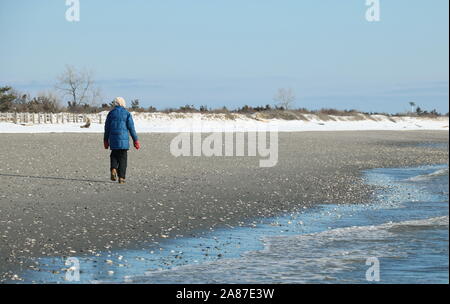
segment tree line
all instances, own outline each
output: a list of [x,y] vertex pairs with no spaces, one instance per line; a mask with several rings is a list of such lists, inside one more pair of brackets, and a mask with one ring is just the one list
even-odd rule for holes
[[[35,96],[21,93],[9,86],[0,87],[0,112],[24,112],[37,113],[41,112],[48,113],[66,112],[77,113],[96,113],[110,110],[113,106],[112,102],[106,103],[102,102],[101,89],[96,85],[92,72],[85,70],[79,70],[71,66],[66,66],[64,71],[57,77],[57,81],[55,87],[56,93],[51,91],[40,93]],[[245,105],[229,111],[228,107],[215,108],[211,108],[206,105],[202,105],[197,108],[193,105],[185,105],[178,108],[167,108],[159,111],[162,112],[195,113],[237,113],[250,114],[258,112],[274,112],[287,111],[296,112],[300,114],[321,114],[341,116],[344,115],[354,115],[358,113],[367,114],[376,114],[391,115],[387,113],[368,113],[351,110],[324,109],[312,111],[304,108],[293,108],[296,97],[292,89],[288,88],[279,88],[273,99],[275,105],[255,106]],[[394,115],[439,116],[443,115],[434,109],[430,111],[424,110],[413,102],[410,102],[411,112],[407,113],[398,113]],[[130,110],[137,112],[156,112],[159,110],[151,106],[145,108],[140,105],[139,99],[135,99],[130,101]],[[66,101],[66,106],[61,103],[61,97]]]

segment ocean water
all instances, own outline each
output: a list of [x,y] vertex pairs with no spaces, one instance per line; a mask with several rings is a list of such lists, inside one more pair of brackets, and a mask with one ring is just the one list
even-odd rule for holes
[[[449,243],[448,232],[449,218],[448,191],[449,173],[447,164],[412,168],[366,170],[363,175],[367,183],[383,187],[371,203],[357,204],[322,205],[279,217],[256,220],[239,227],[228,227],[189,238],[174,239],[151,245],[142,250],[125,250],[101,253],[96,256],[77,256],[81,272],[79,281],[67,281],[65,260],[60,257],[39,259],[39,272],[31,270],[21,274],[22,282],[49,283],[355,283],[449,283]],[[379,281],[368,281],[366,275],[372,264],[365,263],[374,259],[379,263]]]

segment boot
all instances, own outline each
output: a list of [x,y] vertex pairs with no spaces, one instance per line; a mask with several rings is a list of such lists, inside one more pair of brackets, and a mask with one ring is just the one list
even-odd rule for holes
[[119,178],[119,184],[125,184],[125,178]]
[[111,168],[111,180],[113,181],[117,181],[117,171],[114,167],[112,170]]

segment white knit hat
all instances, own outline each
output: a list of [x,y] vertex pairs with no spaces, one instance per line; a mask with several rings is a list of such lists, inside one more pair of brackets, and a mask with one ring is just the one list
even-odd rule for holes
[[115,106],[119,106],[126,107],[126,102],[124,98],[120,97],[116,97],[114,100],[114,104]]

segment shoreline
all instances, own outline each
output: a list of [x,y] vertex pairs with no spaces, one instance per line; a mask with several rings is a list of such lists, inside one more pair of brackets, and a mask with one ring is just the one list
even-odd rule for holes
[[[142,244],[179,235],[187,236],[194,231],[214,229],[220,224],[234,224],[249,218],[268,217],[301,207],[334,202],[359,203],[374,191],[361,183],[361,170],[379,167],[398,167],[425,164],[448,163],[448,151],[434,147],[419,147],[419,143],[441,143],[448,146],[448,132],[397,132],[359,131],[351,132],[284,133],[280,135],[280,161],[275,168],[258,168],[256,160],[248,157],[230,158],[173,158],[167,148],[174,134],[142,134],[141,139],[147,150],[130,152],[129,182],[124,188],[107,181],[108,153],[102,150],[98,136],[91,134],[58,134],[22,135],[0,134],[6,144],[0,147],[1,160],[4,166],[0,167],[1,194],[0,230],[3,234],[0,250],[1,256],[0,271],[4,278],[29,265],[20,266],[20,262],[31,256],[40,256],[88,254],[105,249],[139,248]],[[32,148],[43,142],[47,144],[37,151]],[[31,184],[26,176],[36,176]]]
[[[367,238],[375,237],[369,233],[371,229],[383,231],[413,225],[423,226],[423,232],[443,228],[438,226],[448,224],[448,209],[440,211],[443,198],[433,204],[436,209],[430,215],[430,203],[415,204],[404,200],[404,196],[396,197],[397,190],[405,195],[409,191],[416,192],[418,198],[426,199],[426,194],[410,185],[408,190],[399,190],[398,180],[393,182],[394,188],[378,185],[375,195],[362,204],[351,205],[343,203],[337,204],[317,205],[268,218],[253,219],[237,226],[226,225],[212,231],[202,231],[194,236],[163,240],[138,250],[129,249],[113,250],[109,252],[101,252],[99,256],[76,256],[82,268],[81,282],[67,282],[64,278],[66,266],[63,259],[56,257],[40,259],[40,265],[46,265],[37,272],[31,270],[23,274],[23,279],[29,283],[101,283],[140,283],[174,284],[185,283],[219,283],[217,279],[210,281],[217,271],[226,283],[245,283],[234,279],[239,274],[229,275],[227,270],[214,270],[229,267],[236,272],[241,267],[262,271],[264,264],[252,261],[255,254],[265,258],[267,251],[283,252],[292,246],[287,244],[271,246],[281,241],[293,240],[300,253],[305,248],[295,240],[306,242],[322,237],[333,245],[333,236],[339,237],[348,234],[346,241],[350,240],[353,230],[368,233]],[[427,166],[387,169],[381,168],[362,171],[365,184],[386,184],[385,180],[375,179],[377,174],[393,177],[399,170],[414,177],[405,180],[415,183],[438,177],[446,171],[448,180],[448,166],[433,165]],[[331,280],[325,276],[319,280],[321,274],[334,271],[320,267],[320,259],[325,257],[330,249],[319,241],[313,248],[317,256],[317,277],[311,282],[303,272],[312,270],[306,266],[311,262],[294,263],[303,275],[295,275],[286,281],[273,282],[266,275],[260,278],[253,276],[251,281],[244,281],[249,284],[262,283],[318,283]],[[359,279],[366,269],[359,269],[364,262],[353,262],[362,258],[353,253],[352,265],[358,269],[349,273],[345,272],[340,274],[338,270],[334,279],[337,283],[341,274],[356,283],[365,283]],[[426,280],[421,276],[410,280],[406,279],[404,283],[414,282],[418,279],[425,283],[435,282],[435,274],[441,275],[437,281],[449,282],[446,268],[430,273]],[[387,283],[396,283],[391,275],[404,277],[403,267],[389,263],[393,269],[383,269],[383,283],[386,283],[386,272],[390,273]],[[427,257],[418,256],[412,251],[412,261],[406,262],[413,276],[416,266],[414,259],[420,258],[423,264],[428,259],[428,267],[436,267]],[[349,258],[344,253],[330,252],[343,266]],[[390,253],[397,261],[397,255],[401,252],[393,253],[389,250],[376,256],[383,256],[383,265]],[[377,241],[371,245],[367,242],[367,250],[377,248],[382,236],[375,236]],[[410,173],[420,170],[419,176]],[[339,252],[342,248],[338,245],[335,250]],[[361,222],[361,217],[367,217],[365,221]],[[279,272],[287,268],[280,266]],[[283,265],[288,261],[278,261]],[[358,249],[364,255],[365,250]],[[268,261],[273,266],[275,261]],[[316,245],[323,248],[319,251]],[[399,178],[404,182],[404,177]]]

